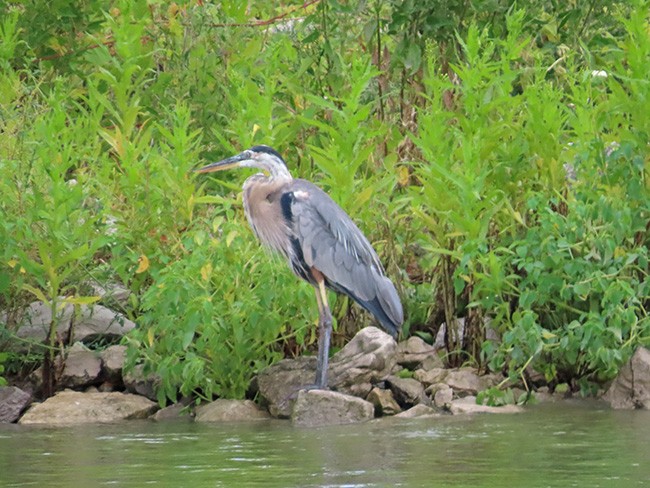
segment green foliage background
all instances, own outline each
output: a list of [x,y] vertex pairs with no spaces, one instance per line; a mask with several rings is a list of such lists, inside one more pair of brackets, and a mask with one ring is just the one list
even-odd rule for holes
[[[179,395],[243,396],[254,372],[282,356],[303,353],[314,344],[315,304],[310,287],[298,282],[279,260],[267,258],[246,227],[238,194],[243,174],[197,179],[191,169],[258,143],[270,144],[283,153],[295,175],[315,180],[361,224],[398,287],[406,309],[405,333],[433,337],[442,322],[463,316],[479,333],[474,344],[451,339],[450,362],[469,361],[525,378],[535,369],[551,383],[565,381],[584,387],[611,378],[637,345],[649,343],[648,209],[650,51],[648,1],[526,2],[477,2],[389,0],[296,2],[92,1],[51,3],[45,11],[34,1],[0,2],[0,273],[0,339],[6,345],[16,339],[16,312],[36,298],[49,303],[55,315],[64,303],[82,304],[97,300],[87,283],[122,283],[133,292],[124,312],[139,324],[129,339],[129,365],[140,364],[160,377],[160,403]],[[337,342],[340,346],[368,318],[340,297],[336,300]],[[485,318],[501,336],[501,342],[483,341]],[[5,353],[0,361],[15,368],[21,359]],[[51,333],[48,354],[52,355],[60,340]]]

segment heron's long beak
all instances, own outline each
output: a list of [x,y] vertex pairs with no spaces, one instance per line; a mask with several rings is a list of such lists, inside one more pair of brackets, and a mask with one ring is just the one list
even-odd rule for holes
[[239,166],[240,162],[249,159],[245,153],[242,153],[235,156],[222,160],[218,162],[212,163],[201,168],[195,170],[195,172],[200,173],[206,173],[225,170]]

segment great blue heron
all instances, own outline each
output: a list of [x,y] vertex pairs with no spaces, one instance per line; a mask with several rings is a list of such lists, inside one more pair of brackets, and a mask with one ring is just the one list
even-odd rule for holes
[[319,312],[319,341],[315,388],[327,388],[328,357],[332,325],[332,318],[327,299],[326,288],[347,295],[376,317],[383,328],[395,337],[403,321],[402,306],[394,285],[385,275],[377,254],[363,234],[344,211],[323,191],[309,181],[293,178],[280,154],[270,147],[261,145],[244,151],[237,155],[198,169],[199,174],[237,167],[253,167],[264,171],[248,178],[243,185],[243,200],[245,213],[254,232],[262,243],[285,256],[294,273],[311,284],[315,289]]

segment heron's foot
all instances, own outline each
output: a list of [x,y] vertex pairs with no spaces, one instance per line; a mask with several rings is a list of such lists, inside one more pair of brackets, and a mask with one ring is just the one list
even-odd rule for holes
[[324,390],[330,390],[330,388],[325,384],[321,385],[316,383],[315,384],[305,385],[299,388],[296,393],[300,391]]

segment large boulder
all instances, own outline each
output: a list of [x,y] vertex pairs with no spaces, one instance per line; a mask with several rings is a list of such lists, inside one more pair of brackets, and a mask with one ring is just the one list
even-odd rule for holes
[[61,392],[41,403],[33,405],[18,422],[22,424],[35,424],[64,425],[88,423],[106,423],[127,419],[146,418],[158,408],[157,404],[141,396],[116,392],[104,393],[99,392],[93,393],[84,393],[66,390]]
[[472,396],[468,396],[463,398],[451,401],[449,408],[452,414],[465,414],[488,413],[520,413],[524,411],[522,407],[515,405],[492,406],[477,404],[476,401],[476,397]]
[[438,356],[437,349],[426,343],[421,337],[413,336],[397,345],[396,358],[397,364],[411,370],[419,369],[424,363],[428,369],[435,367],[443,368],[443,364],[442,359]]
[[329,373],[329,385],[334,390],[365,398],[372,389],[373,385],[385,379],[390,373],[395,365],[397,344],[391,336],[376,327],[366,327],[357,333],[354,338],[331,359]]
[[101,284],[97,282],[91,282],[87,284],[92,288],[94,295],[101,297],[103,302],[109,304],[116,303],[123,307],[127,306],[129,297],[131,294],[130,290],[118,283],[109,283]]
[[440,384],[431,385],[428,390],[433,400],[435,406],[441,409],[449,409],[453,398],[453,390],[447,385],[443,383],[438,383]]
[[445,377],[444,382],[453,389],[455,395],[460,396],[475,395],[479,392],[493,386],[498,383],[498,377],[495,375],[487,375],[481,376],[472,368],[460,368],[456,370],[449,371]]
[[421,382],[425,387],[435,384],[443,382],[449,371],[448,369],[438,368],[434,368],[427,370],[421,369],[417,369],[414,373],[413,378]]
[[135,328],[135,323],[122,315],[103,306],[99,305],[90,306],[82,305],[78,313],[74,317],[71,341],[83,341],[88,342],[99,338],[116,340]]
[[97,384],[100,382],[101,366],[101,360],[96,352],[88,349],[81,343],[75,343],[67,352],[63,371],[59,383],[61,387],[68,388],[79,388]]
[[424,386],[418,381],[411,378],[400,378],[395,376],[391,376],[387,379],[387,383],[397,402],[404,408],[409,408],[417,404],[424,403],[429,402],[424,393]]
[[294,425],[308,427],[356,423],[371,420],[374,416],[374,406],[369,402],[354,396],[326,390],[301,390],[298,394],[292,410],[291,420]]
[[[76,311],[73,305],[62,302],[55,318],[57,322],[57,335],[66,343],[72,343],[78,341],[86,342],[100,338],[114,340],[124,335],[135,327],[135,323],[120,314],[100,305],[82,305]],[[46,342],[49,329],[52,318],[52,313],[50,305],[40,301],[34,301],[17,315],[17,321],[19,325],[16,336],[25,341],[35,343],[42,343]]]
[[[52,311],[50,305],[40,301],[34,301],[18,314],[17,319],[19,326],[16,332],[17,337],[24,340],[23,344],[31,342],[40,344],[46,342],[52,318]],[[57,323],[57,336],[67,339],[69,332],[74,311],[74,306],[66,303],[56,314],[55,319]]]
[[414,406],[407,410],[395,415],[396,418],[404,418],[406,419],[423,417],[422,418],[434,417],[438,417],[442,415],[433,408],[429,406],[423,404],[419,404]]
[[611,407],[615,409],[650,409],[650,350],[643,347],[639,347],[628,362],[621,369],[618,376],[613,382],[603,398],[610,403]]
[[[374,384],[385,378],[394,367],[396,343],[391,336],[374,327],[366,327],[359,332],[347,345],[331,358],[328,371],[329,387],[334,390],[365,398],[372,389]],[[258,389],[263,401],[273,416],[286,418],[290,416],[293,402],[296,398],[299,390],[314,383],[316,364],[316,357],[303,357],[295,359],[285,359],[267,368],[258,375],[257,380]]]
[[399,413],[402,409],[395,399],[391,390],[381,389],[376,387],[371,390],[366,399],[374,405],[376,414],[387,416]]
[[143,365],[137,365],[123,375],[123,382],[126,389],[129,392],[144,396],[152,400],[157,400],[156,390],[161,378],[154,374],[145,375]]
[[7,387],[0,387],[0,423],[11,423],[19,419],[21,413],[29,404],[31,400],[31,395],[28,393],[14,386]]
[[114,384],[121,385],[122,383],[122,372],[126,356],[126,351],[127,347],[124,345],[113,345],[100,352],[100,356],[102,364],[102,375],[104,379]]
[[192,415],[186,403],[182,402],[178,402],[163,408],[155,412],[155,413],[151,418],[156,421],[188,421],[192,420]]
[[195,421],[200,422],[224,422],[243,421],[262,420],[269,419],[270,415],[251,400],[218,399],[214,401],[197,407],[196,412]]
[[275,417],[288,418],[291,414],[293,402],[296,398],[299,390],[307,385],[313,385],[315,377],[316,357],[300,357],[296,359],[284,359],[270,366],[258,374],[257,381],[258,390],[263,402],[267,407],[271,415]]

